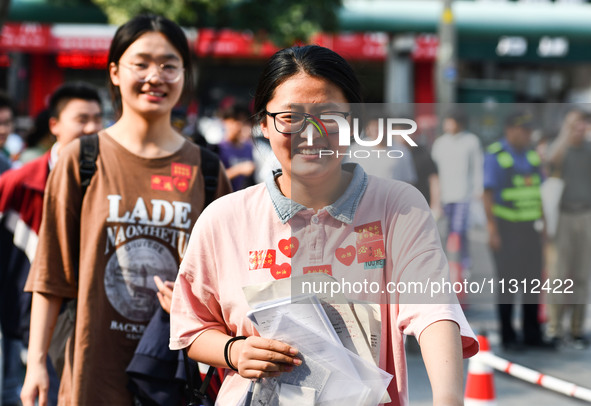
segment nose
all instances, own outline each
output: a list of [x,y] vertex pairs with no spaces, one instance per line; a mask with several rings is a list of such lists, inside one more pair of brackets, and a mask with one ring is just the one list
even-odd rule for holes
[[[159,71],[155,71],[147,76],[144,80],[144,82],[160,82],[161,80]],[[157,80],[152,80],[155,79]]]
[[314,141],[314,139],[319,137],[322,135],[321,130],[318,124],[314,123],[313,121],[309,121],[307,125],[305,127],[300,133],[300,137],[307,139],[307,145],[309,146],[313,145]]
[[155,65],[150,65],[149,69],[148,74],[144,80],[144,82],[153,82],[153,79],[156,79],[156,83],[157,82],[161,81],[161,70],[159,66],[154,64]]

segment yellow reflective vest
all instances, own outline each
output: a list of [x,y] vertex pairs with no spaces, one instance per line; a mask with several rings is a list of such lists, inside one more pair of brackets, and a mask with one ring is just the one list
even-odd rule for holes
[[505,150],[499,141],[490,145],[486,150],[491,154],[495,155],[498,164],[505,171],[507,175],[503,181],[504,185],[500,192],[500,202],[496,199],[492,209],[495,216],[502,219],[513,222],[519,222],[534,221],[542,218],[542,207],[540,191],[541,179],[539,168],[541,164],[541,160],[538,154],[533,150],[527,151],[526,156],[528,162],[532,170],[525,174],[517,173],[514,167],[514,161],[513,157],[509,152]]

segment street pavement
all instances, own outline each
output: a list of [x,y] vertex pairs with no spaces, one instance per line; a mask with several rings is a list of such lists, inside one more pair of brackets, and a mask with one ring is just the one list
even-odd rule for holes
[[[512,362],[560,379],[591,389],[591,347],[581,351],[569,346],[564,346],[556,351],[538,350],[527,349],[519,352],[504,352],[501,347],[495,304],[489,299],[486,304],[470,305],[465,311],[468,321],[477,334],[486,333],[491,345],[491,351],[497,355]],[[529,383],[495,370],[494,381],[497,405],[502,406],[523,406],[527,405],[544,406],[563,406],[590,405],[587,402],[569,397]],[[411,349],[407,353],[410,405],[415,406],[423,406],[432,405],[432,396],[427,374],[420,353]],[[487,245],[486,233],[483,228],[473,228],[469,234],[472,262],[471,279],[476,280],[493,276],[494,269]],[[588,313],[586,327],[591,337],[591,317]],[[468,361],[464,365],[464,374],[467,375]],[[515,321],[519,326],[519,317],[516,312]],[[408,340],[415,340],[410,336]]]

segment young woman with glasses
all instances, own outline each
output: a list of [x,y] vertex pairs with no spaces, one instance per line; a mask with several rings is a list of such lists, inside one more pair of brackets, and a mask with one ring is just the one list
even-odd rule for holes
[[[287,48],[274,55],[266,65],[255,95],[255,117],[281,165],[281,171],[269,173],[266,183],[223,197],[212,204],[198,220],[175,284],[171,309],[171,349],[188,348],[189,356],[198,361],[229,369],[218,398],[219,405],[237,405],[245,395],[252,379],[271,377],[299,367],[298,349],[279,341],[259,337],[247,314],[250,308],[241,288],[322,270],[338,279],[394,282],[440,280],[448,274],[447,264],[429,208],[419,192],[410,185],[367,176],[359,165],[341,163],[348,146],[339,145],[338,129],[326,114],[348,119],[355,103],[361,103],[359,82],[348,63],[333,51],[317,46]],[[436,405],[462,405],[462,356],[471,356],[477,351],[478,345],[455,298],[423,304],[412,299],[404,305],[402,296],[379,296],[382,330],[378,365],[395,376],[387,390],[394,406],[409,403],[403,334],[413,335],[420,341]],[[373,231],[371,241],[364,242],[368,229]],[[333,151],[322,156],[319,151]],[[367,251],[375,253],[372,261]]]
[[[25,406],[32,406],[37,398],[41,406],[46,405],[48,380],[45,362],[52,333],[62,302],[77,298],[74,333],[67,342],[65,365],[61,379],[59,405],[137,405],[127,386],[129,381],[126,370],[146,326],[159,306],[169,312],[172,287],[194,223],[204,207],[205,196],[199,149],[174,130],[171,124],[171,111],[180,98],[191,72],[189,47],[182,29],[173,22],[158,16],[139,16],[120,26],[111,42],[108,71],[113,101],[120,115],[116,123],[98,134],[98,155],[93,176],[84,194],[80,182],[80,142],[73,142],[64,148],[48,182],[44,212],[35,259],[26,288],[33,292],[32,317],[27,372],[21,398]],[[220,164],[216,196],[229,193],[230,185]]]

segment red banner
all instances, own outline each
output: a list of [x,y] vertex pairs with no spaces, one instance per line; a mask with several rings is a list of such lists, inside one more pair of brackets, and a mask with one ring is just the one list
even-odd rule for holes
[[[48,25],[32,23],[6,23],[2,29],[0,37],[0,51],[13,51],[47,53],[59,53],[63,66],[74,67],[96,65],[98,56],[107,53],[116,27],[104,25],[72,25],[64,24]],[[217,58],[245,58],[266,59],[278,51],[277,47],[265,37],[260,38],[248,31],[239,32],[228,29],[215,30],[206,28],[197,31],[188,29],[190,44],[198,56],[207,56]],[[389,36],[384,33],[347,33],[331,34],[321,33],[314,36],[309,42],[330,48],[350,60],[370,60],[381,61],[385,59]],[[416,59],[432,59],[437,45],[436,39],[418,37],[415,51],[412,56]],[[86,59],[79,55],[87,54]]]
[[418,61],[434,61],[436,58],[437,50],[439,41],[437,36],[432,34],[421,34],[416,37],[415,42],[414,48],[412,52],[412,56],[413,60]]
[[[204,56],[222,58],[261,58],[266,59],[279,50],[271,41],[262,38],[258,38],[250,32],[239,32],[226,29],[219,30],[207,29],[200,29],[196,43],[195,50],[198,56]],[[373,60],[380,61],[385,59],[388,36],[383,33],[351,33],[329,34],[319,33],[311,39],[310,43],[328,47],[349,60]]]
[[45,25],[33,23],[4,23],[0,36],[0,49],[11,51],[38,52],[46,52],[51,46],[51,29],[49,25]]

